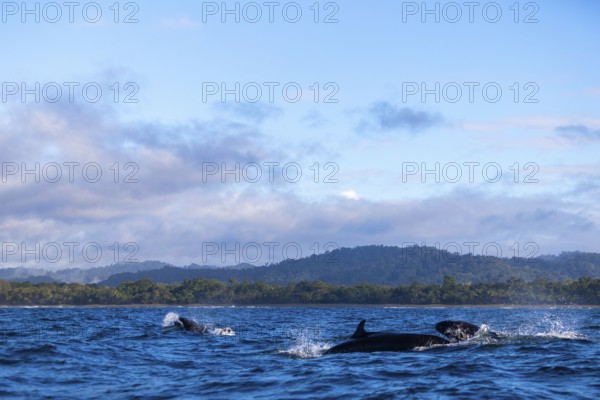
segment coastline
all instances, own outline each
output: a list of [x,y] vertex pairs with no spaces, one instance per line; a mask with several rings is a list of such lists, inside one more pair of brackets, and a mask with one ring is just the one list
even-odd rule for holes
[[199,303],[195,304],[137,304],[115,305],[104,304],[72,305],[67,304],[61,305],[0,305],[0,309],[27,308],[170,308],[168,307],[177,308],[354,308],[358,307],[363,308],[387,308],[410,309],[459,309],[463,308],[468,309],[486,308],[509,309],[525,309],[529,308],[534,309],[600,309],[600,305],[590,305],[574,304],[570,305],[560,304],[503,304],[457,305],[433,304],[425,305],[403,304],[311,304],[293,303],[295,304],[246,304],[242,305],[230,304],[210,304]]

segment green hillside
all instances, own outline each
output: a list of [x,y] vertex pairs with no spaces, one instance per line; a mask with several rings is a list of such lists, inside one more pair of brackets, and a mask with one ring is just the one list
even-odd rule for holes
[[541,279],[549,281],[561,281],[583,277],[600,277],[600,254],[579,252],[563,253],[559,256],[542,257],[526,259],[488,257],[469,254],[461,255],[433,248],[416,246],[404,248],[392,246],[377,246],[373,245],[350,248],[342,248],[322,255],[309,257],[297,260],[287,260],[274,265],[242,269],[221,268],[193,269],[166,266],[160,269],[128,273],[115,274],[99,284],[116,286],[124,282],[145,279],[163,283],[178,283],[186,279],[202,278],[223,281],[235,280],[241,282],[251,282],[260,281],[271,284],[285,285],[290,282],[319,281],[340,285],[353,285],[365,282],[373,284],[393,286],[418,282],[426,284],[441,284],[445,276],[453,276],[460,283],[502,282],[514,278],[530,281]]

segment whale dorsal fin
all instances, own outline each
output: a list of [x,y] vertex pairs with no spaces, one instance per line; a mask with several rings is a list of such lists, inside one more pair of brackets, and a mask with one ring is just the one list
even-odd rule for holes
[[362,320],[357,327],[356,331],[355,332],[351,337],[352,338],[357,338],[368,335],[364,328],[364,326],[366,322],[366,320]]

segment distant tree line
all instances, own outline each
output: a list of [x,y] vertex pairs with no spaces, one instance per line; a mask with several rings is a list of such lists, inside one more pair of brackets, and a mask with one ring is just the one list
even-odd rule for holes
[[422,305],[436,304],[453,305],[514,304],[532,305],[536,304],[551,305],[600,305],[600,279],[586,277],[564,282],[552,282],[537,280],[530,282],[515,278],[496,283],[458,283],[454,277],[446,276],[442,285],[413,283],[396,287],[363,283],[350,286],[343,286],[317,281],[309,281],[279,285],[267,284],[263,282],[238,282],[232,279],[228,282],[205,279],[186,280],[177,284],[156,283],[148,279],[123,283],[115,287],[101,286],[90,284],[41,283],[37,284],[0,281],[0,305],[116,305],[139,304],[367,304],[399,304]]

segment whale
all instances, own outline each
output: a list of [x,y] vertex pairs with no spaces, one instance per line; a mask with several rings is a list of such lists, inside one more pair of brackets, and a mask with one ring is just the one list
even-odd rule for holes
[[452,341],[436,335],[387,332],[369,332],[365,330],[365,326],[366,320],[362,320],[349,340],[334,346],[327,350],[324,354],[333,354],[359,352],[378,352],[382,351],[393,352],[409,351],[419,347],[428,347],[436,345],[446,345],[455,342],[462,341],[474,336],[479,329],[476,325],[462,321],[442,321],[436,325],[436,330],[451,339]]
[[446,320],[448,321],[442,321],[436,324],[435,329],[440,333],[456,341],[463,341],[468,339],[476,335],[480,328],[479,326],[463,321]]
[[187,331],[190,331],[200,333],[207,333],[209,329],[205,326],[201,325],[190,319],[183,317],[177,317],[179,318],[174,321],[175,325],[176,325]]
[[[478,333],[481,327],[468,322],[455,320],[445,320],[447,321],[442,321],[436,324],[435,329],[440,333],[456,341],[462,341],[470,339]],[[496,339],[500,338],[500,335],[494,331],[486,330],[485,334]]]
[[229,327],[221,328],[210,329],[209,327],[199,324],[192,320],[184,317],[179,316],[174,321],[173,320],[174,324],[187,331],[198,333],[210,333],[219,335],[230,336],[234,336],[235,332]]

